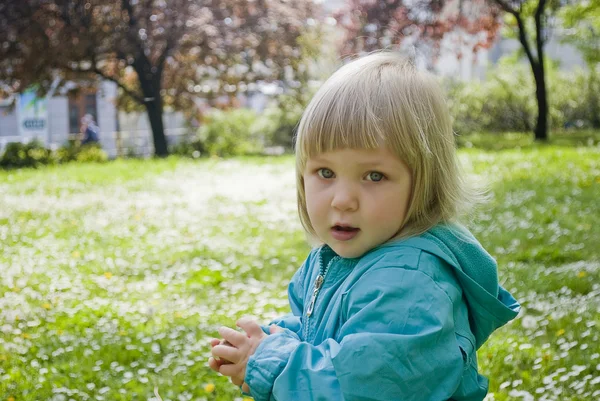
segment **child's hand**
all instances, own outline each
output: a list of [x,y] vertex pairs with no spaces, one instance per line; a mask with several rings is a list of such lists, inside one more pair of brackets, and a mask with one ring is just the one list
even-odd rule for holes
[[[244,330],[245,334],[230,328],[224,327],[220,328],[219,332],[223,337],[223,339],[231,344],[230,346],[223,345],[219,340],[215,339],[211,340],[213,358],[209,359],[209,366],[220,373],[231,378],[232,383],[241,387],[244,392],[249,392],[249,388],[244,382],[246,371],[246,366],[249,359],[254,353],[258,346],[267,336],[257,322],[249,318],[242,318],[235,324]],[[271,334],[284,330],[274,325],[270,327]]]
[[[218,358],[210,357],[208,361],[209,367],[213,370],[217,372],[219,371],[219,367],[224,364],[228,364],[231,363],[231,362],[223,358]],[[232,346],[229,342],[223,339],[221,340],[214,338],[212,338],[210,344],[213,349],[216,345]]]

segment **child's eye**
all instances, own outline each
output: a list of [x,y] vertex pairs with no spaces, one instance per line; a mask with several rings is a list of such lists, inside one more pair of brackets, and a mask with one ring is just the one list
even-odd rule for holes
[[370,181],[377,182],[381,181],[384,177],[385,176],[381,173],[377,172],[371,172],[367,175],[367,179]]
[[329,169],[325,168],[319,168],[317,172],[319,176],[323,178],[328,179],[332,178],[334,175],[333,171]]

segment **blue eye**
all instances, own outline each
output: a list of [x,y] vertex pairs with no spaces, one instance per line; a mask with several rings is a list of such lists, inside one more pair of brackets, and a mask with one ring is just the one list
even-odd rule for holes
[[333,171],[329,170],[331,169],[324,168],[320,168],[317,172],[319,176],[323,178],[328,179],[332,178],[334,175]]
[[377,172],[371,172],[367,175],[367,179],[370,181],[377,182],[381,181],[384,177],[385,176],[381,173]]

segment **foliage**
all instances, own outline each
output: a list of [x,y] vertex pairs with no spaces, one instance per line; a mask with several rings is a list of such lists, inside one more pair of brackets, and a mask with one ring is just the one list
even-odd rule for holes
[[290,151],[293,147],[296,130],[306,104],[305,102],[299,102],[297,98],[293,96],[283,96],[278,99],[278,102],[267,108],[262,115],[262,119],[267,125],[262,131],[268,133],[267,139],[269,146],[282,146]]
[[[434,52],[429,56],[430,62],[434,60],[438,52],[441,40],[457,32],[465,32],[475,39],[473,46],[474,52],[483,47],[489,47],[494,43],[501,25],[499,16],[504,16],[504,36],[517,38],[533,72],[535,90],[531,92],[531,96],[535,96],[537,111],[534,131],[536,139],[547,140],[548,114],[547,81],[543,67],[545,62],[544,50],[552,28],[550,24],[560,11],[572,8],[571,1],[545,0],[445,0],[420,0],[412,2],[397,0],[383,2],[352,0],[348,9],[339,15],[338,19],[347,32],[346,39],[342,47],[342,54],[352,54],[382,48],[404,48],[408,45],[416,46],[423,42],[433,44]],[[583,17],[598,11],[595,5],[577,7],[576,16]]]
[[69,139],[66,144],[57,149],[55,156],[56,160],[60,163],[70,162],[71,161],[75,161],[77,154],[80,149],[79,142],[74,139]]
[[[287,282],[309,252],[296,213],[292,157],[194,161],[181,159],[121,160],[106,164],[68,164],[49,169],[0,172],[0,265],[4,267],[0,276],[0,395],[17,400],[100,399],[113,400],[156,399],[156,391],[163,400],[204,399],[214,401],[229,401],[241,396],[237,388],[207,368],[208,342],[220,325],[233,325],[241,315],[252,315],[264,322],[289,310],[285,290]],[[491,187],[491,203],[474,214],[469,226],[499,263],[501,282],[524,304],[520,318],[496,332],[479,351],[480,368],[490,379],[490,400],[590,401],[599,398],[598,372],[600,252],[600,215],[594,213],[600,193],[600,151],[598,147],[538,146],[528,137],[529,147],[515,150],[509,142],[501,152],[464,148],[459,155],[469,174]]]
[[156,154],[163,156],[168,153],[162,120],[163,106],[170,105],[179,108],[191,108],[198,96],[213,97],[224,94],[231,96],[260,80],[277,80],[291,86],[296,81],[295,72],[306,69],[299,39],[304,32],[316,29],[318,9],[312,1],[269,0],[257,2],[250,0],[210,0],[203,2],[184,0],[163,1],[159,0],[120,1],[98,0],[85,2],[69,0],[8,0],[0,2],[0,37],[5,38],[0,49],[0,80],[5,84],[0,90],[19,93],[35,82],[40,84],[41,92],[47,91],[58,76],[61,80],[58,89],[67,82],[99,77],[116,83],[124,94],[146,108],[152,128]]
[[41,142],[37,141],[32,141],[28,143],[8,143],[0,159],[0,167],[5,168],[14,168],[37,167],[51,163],[52,163],[52,155],[50,150],[45,148]]
[[204,144],[202,140],[196,136],[191,137],[186,137],[178,143],[172,145],[170,149],[170,154],[175,155],[189,157],[197,158],[205,154],[205,148]]
[[484,0],[457,1],[453,0],[418,0],[414,1],[392,0],[383,2],[355,0],[350,0],[346,8],[336,16],[339,23],[345,29],[346,35],[341,50],[342,55],[351,55],[386,48],[396,49],[411,46],[419,47],[422,54],[429,48],[432,52],[428,55],[435,60],[442,39],[447,35],[459,30],[472,35],[475,40],[472,44],[473,49],[488,48],[494,43],[500,28],[499,14],[500,10],[496,7],[489,7]]
[[108,161],[108,156],[105,151],[103,151],[100,145],[96,144],[87,144],[80,147],[82,148],[77,152],[75,160],[78,162],[86,163],[89,162],[95,162],[99,163]]
[[208,115],[205,122],[199,130],[199,137],[207,153],[212,156],[218,156],[222,157],[252,154],[259,154],[264,148],[264,138],[263,133],[257,130],[257,122],[258,118],[256,113],[249,109],[241,108],[227,111],[215,110]]
[[108,155],[104,152],[99,144],[89,143],[91,144],[80,145],[78,141],[71,139],[65,145],[57,149],[54,155],[54,159],[59,163],[63,163],[75,161],[82,162],[104,162],[108,160]]
[[[529,69],[525,64],[500,63],[497,67],[489,71],[484,81],[461,82],[452,80],[446,80],[448,102],[454,121],[454,129],[460,133],[469,133],[487,131],[530,131],[535,124],[536,112],[536,103],[531,94],[535,89]],[[600,101],[600,84],[592,71],[578,70],[572,72],[560,70],[555,63],[547,63],[546,69],[548,77],[550,127],[557,129],[566,127],[577,128],[594,127],[600,109],[596,107]]]
[[[531,149],[536,147],[533,138],[523,132],[485,132],[471,133],[459,132],[456,137],[456,141],[459,148],[463,148],[490,151],[499,151],[521,149]],[[600,130],[568,130],[553,131],[548,143],[560,147],[600,147]]]
[[558,18],[562,26],[562,41],[574,45],[581,53],[588,67],[590,75],[589,83],[589,87],[587,91],[587,99],[591,113],[594,113],[595,117],[592,122],[594,128],[600,128],[600,26],[600,0],[589,0],[585,2],[577,2],[562,8]]
[[99,144],[88,144],[80,146],[77,141],[69,140],[67,144],[59,148],[55,151],[48,149],[39,141],[34,141],[27,143],[21,143],[17,142],[7,144],[3,154],[0,158],[0,167],[7,169],[12,168],[24,168],[29,167],[36,168],[44,165],[59,164],[70,162],[104,162],[108,160],[108,156]]
[[293,146],[293,137],[303,109],[295,96],[281,96],[277,102],[273,102],[264,112],[258,114],[252,110],[243,108],[227,110],[216,110],[207,115],[203,124],[198,131],[197,136],[173,147],[173,152],[177,154],[196,157],[206,154],[213,156],[225,157],[247,155],[264,154],[269,147],[279,147],[289,151]]
[[464,82],[451,80],[447,81],[448,89],[448,102],[451,114],[454,119],[454,128],[459,134],[483,131],[523,131],[530,130],[534,121],[535,101],[531,95],[531,81],[528,77],[509,70],[499,69],[489,74],[485,81]]
[[600,0],[588,0],[584,2],[575,2],[561,9],[558,17],[563,29],[562,30],[563,35],[561,38],[564,42],[573,44],[582,54],[589,68],[595,69],[600,61]]

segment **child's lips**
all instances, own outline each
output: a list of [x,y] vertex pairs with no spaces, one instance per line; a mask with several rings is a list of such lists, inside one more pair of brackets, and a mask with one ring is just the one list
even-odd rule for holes
[[330,231],[333,238],[339,241],[347,241],[353,239],[360,232],[359,228],[348,226],[339,226],[337,225],[332,227]]

